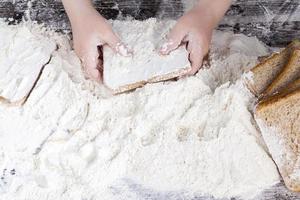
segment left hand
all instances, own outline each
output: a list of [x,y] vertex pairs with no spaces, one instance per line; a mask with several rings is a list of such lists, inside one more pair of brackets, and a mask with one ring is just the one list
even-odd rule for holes
[[212,36],[213,31],[214,29],[222,18],[229,7],[232,0],[202,0],[191,10],[179,19],[175,26],[171,31],[168,37],[168,42],[164,44],[161,48],[160,53],[164,55],[168,54],[172,51],[178,48],[181,44],[186,43],[189,54],[189,59],[191,63],[192,69],[187,75],[193,75],[200,69],[202,65],[202,61],[204,57],[208,52]]
[[208,52],[214,26],[213,25],[208,18],[210,18],[205,13],[201,13],[197,8],[194,8],[179,19],[175,26],[170,33],[168,37],[168,42],[163,45],[160,52],[163,54],[168,54],[172,51],[178,48],[182,43],[186,43],[187,47],[187,51],[189,52],[189,59],[191,63],[192,69],[188,74],[191,75],[195,74],[200,68],[202,66],[202,62],[203,58]]

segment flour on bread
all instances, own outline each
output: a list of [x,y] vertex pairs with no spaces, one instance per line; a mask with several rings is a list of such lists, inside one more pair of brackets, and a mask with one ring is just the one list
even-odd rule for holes
[[175,23],[173,20],[163,21],[158,21],[155,19],[149,19],[145,21],[113,21],[112,25],[115,32],[120,36],[121,40],[133,50],[133,55],[125,57],[115,53],[112,49],[106,46],[104,48],[104,70],[103,74],[104,84],[117,93],[128,90],[133,89],[153,80],[165,80],[186,74],[191,69],[189,60],[188,59],[188,53],[184,46],[181,46],[176,50],[170,53],[170,55],[161,55],[159,52],[160,45],[164,43],[167,35]]
[[[52,40],[50,38],[46,40],[33,29],[29,29],[25,25],[17,29],[12,26],[0,29],[0,96],[5,102],[13,104],[22,104],[30,92],[40,73],[45,64],[50,61],[51,53],[56,49],[56,43]],[[0,23],[2,27],[7,25]]]

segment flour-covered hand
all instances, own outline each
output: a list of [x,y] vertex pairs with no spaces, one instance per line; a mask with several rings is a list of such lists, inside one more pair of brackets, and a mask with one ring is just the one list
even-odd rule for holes
[[174,27],[171,31],[168,37],[168,41],[163,45],[160,51],[163,54],[168,54],[172,51],[178,48],[181,44],[186,44],[187,50],[189,53],[189,59],[191,63],[192,69],[188,74],[190,75],[194,74],[199,70],[202,65],[202,61],[204,57],[208,52],[213,30],[219,22],[228,8],[230,4],[231,0],[201,0],[195,7],[180,18]]
[[101,16],[93,6],[91,0],[63,0],[64,5],[68,14],[72,27],[73,38],[74,46],[75,51],[81,60],[82,62],[84,71],[87,77],[97,81],[101,81],[101,73],[103,64],[102,45],[107,45],[113,49],[117,53],[121,55],[126,56],[130,55],[130,52],[125,45],[121,42],[119,38],[113,31],[111,26],[104,17]]

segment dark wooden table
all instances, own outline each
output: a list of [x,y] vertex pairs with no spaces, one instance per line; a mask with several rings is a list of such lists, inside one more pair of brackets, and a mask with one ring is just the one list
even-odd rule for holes
[[[269,45],[274,46],[281,46],[285,45],[295,38],[300,38],[300,0],[236,0],[233,4],[218,28],[224,30],[231,30],[237,33],[243,33],[247,35],[254,35]],[[150,17],[167,18],[177,18],[182,15],[183,9],[182,0],[95,0],[95,6],[107,19],[114,19],[121,15],[125,17],[131,16],[135,19],[142,20]],[[69,30],[70,28],[67,18],[60,0],[36,0],[31,3],[30,14],[31,19],[45,24],[49,27],[58,31]],[[16,22],[20,21],[25,15],[25,11],[28,10],[28,0],[0,0],[0,18],[12,18]]]
[[[247,35],[256,36],[269,45],[274,46],[281,46],[285,45],[295,38],[300,38],[300,0],[236,0],[217,29],[223,30],[230,30],[236,33],[243,33]],[[184,7],[181,0],[95,0],[95,6],[99,12],[108,19],[115,19],[120,16],[125,17],[130,17],[140,20],[146,19],[151,17],[176,19],[182,15]],[[60,31],[70,31],[70,26],[64,9],[60,1],[56,0],[36,0],[29,4],[28,3],[29,0],[0,0],[0,18],[10,18],[10,23],[17,23],[21,21],[23,17],[26,17],[26,10],[31,19],[40,23],[44,23],[48,27]],[[294,193],[287,190],[282,182],[266,190],[252,200],[300,200],[300,194]],[[215,200],[211,197],[199,197],[194,200]],[[235,200],[239,198],[231,198]]]

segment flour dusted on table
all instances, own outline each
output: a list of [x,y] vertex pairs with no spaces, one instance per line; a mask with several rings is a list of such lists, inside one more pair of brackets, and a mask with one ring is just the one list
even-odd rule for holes
[[[215,32],[214,36],[209,68],[202,69],[197,75],[174,82],[150,84],[131,93],[114,96],[108,95],[103,87],[84,79],[79,61],[69,46],[68,41],[65,37],[52,34],[41,29],[39,35],[48,41],[49,37],[56,39],[59,49],[52,54],[52,60],[45,68],[37,84],[25,105],[21,108],[10,108],[0,105],[0,174],[4,174],[0,182],[0,199],[46,199],[50,200],[89,199],[171,199],[179,198],[190,199],[196,196],[208,195],[221,198],[238,196],[247,197],[255,195],[279,181],[279,177],[274,163],[265,151],[258,131],[255,126],[250,112],[253,102],[253,97],[243,85],[240,79],[241,74],[257,62],[257,57],[267,54],[265,47],[256,39],[230,33]],[[31,29],[28,25],[13,26],[13,32],[10,32],[11,27],[3,24],[0,29],[8,30],[8,35],[19,31],[25,27]],[[250,41],[253,46],[253,52],[246,48]]]

